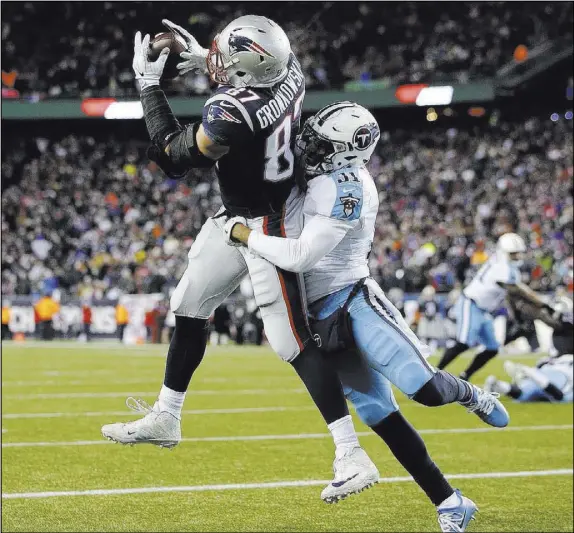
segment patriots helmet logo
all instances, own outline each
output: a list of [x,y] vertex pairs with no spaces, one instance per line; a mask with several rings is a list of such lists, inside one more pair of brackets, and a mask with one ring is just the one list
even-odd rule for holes
[[355,208],[359,203],[360,199],[352,196],[352,192],[348,195],[340,198],[341,203],[343,207],[343,211],[346,217],[348,218],[352,216],[354,212]]
[[236,118],[230,113],[218,105],[212,104],[208,111],[207,118],[208,124],[218,120],[226,121],[234,123],[241,123],[241,121]]
[[260,45],[251,39],[245,36],[239,35],[236,33],[232,33],[229,38],[228,44],[230,52],[230,56],[232,56],[239,52],[253,52],[267,57],[274,58],[274,56],[266,50]]

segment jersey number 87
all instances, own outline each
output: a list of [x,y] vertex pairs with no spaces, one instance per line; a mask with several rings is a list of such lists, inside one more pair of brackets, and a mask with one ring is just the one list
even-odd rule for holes
[[293,115],[287,115],[283,121],[271,134],[267,139],[265,149],[265,159],[264,180],[271,182],[279,182],[291,178],[293,174],[294,166],[294,155],[291,149],[291,140],[292,124],[297,122],[300,118],[304,92],[295,102]]

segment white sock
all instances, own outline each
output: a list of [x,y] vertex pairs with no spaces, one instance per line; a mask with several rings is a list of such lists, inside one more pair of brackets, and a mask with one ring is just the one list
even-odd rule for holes
[[354,427],[351,415],[348,415],[327,425],[332,435],[336,448],[336,457],[340,457],[342,455],[349,449],[356,446],[360,446]]
[[453,507],[459,505],[460,502],[458,494],[454,491],[453,494],[443,501],[438,507],[448,507],[446,508]]
[[179,419],[181,418],[181,413],[186,394],[185,392],[177,392],[163,385],[160,392],[158,399],[159,406],[161,411],[166,411],[172,414]]

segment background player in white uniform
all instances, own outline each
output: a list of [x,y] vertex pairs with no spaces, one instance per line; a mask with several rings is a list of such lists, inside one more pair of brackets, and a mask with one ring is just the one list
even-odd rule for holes
[[181,441],[181,412],[189,383],[205,352],[208,332],[208,318],[237,286],[245,275],[249,274],[270,345],[285,360],[290,362],[301,378],[331,431],[344,464],[350,461],[346,437],[335,422],[350,415],[337,373],[324,361],[309,331],[297,275],[280,269],[258,256],[226,245],[223,225],[227,216],[243,215],[249,225],[271,235],[282,235],[286,201],[294,185],[294,147],[305,90],[305,79],[285,33],[276,23],[264,17],[246,15],[231,22],[215,38],[209,50],[202,48],[186,30],[168,21],[162,21],[187,47],[178,66],[183,73],[196,68],[209,71],[212,80],[220,85],[205,105],[202,120],[184,127],[179,124],[160,86],[160,80],[169,50],[163,50],[156,62],[148,58],[150,36],[135,36],[133,68],[140,85],[140,96],[147,128],[152,144],[147,154],[171,177],[182,177],[191,168],[215,168],[224,204],[218,215],[207,220],[190,249],[188,267],[169,302],[177,320],[167,356],[164,383],[152,409],[140,400],[130,405],[146,415],[135,422],[108,424],[102,427],[103,437],[125,444],[150,443],[171,448]]
[[[489,424],[501,427],[508,423],[508,414],[495,397],[443,371],[435,371],[426,361],[428,350],[411,331],[400,314],[369,275],[367,259],[371,247],[379,204],[376,186],[364,164],[369,160],[380,134],[375,118],[365,108],[350,102],[338,102],[326,107],[306,122],[296,144],[308,181],[308,189],[304,197],[294,194],[290,201],[298,206],[287,205],[291,215],[286,226],[287,238],[270,237],[246,227],[239,218],[230,219],[225,227],[231,241],[243,242],[252,251],[285,269],[304,273],[305,286],[316,333],[321,332],[323,349],[330,350],[333,338],[346,339],[347,351],[333,356],[339,367],[347,396],[354,404],[361,419],[378,434],[438,508],[439,522],[443,531],[463,531],[476,510],[476,505],[453,489],[431,459],[420,436],[401,415],[391,389],[391,382],[408,396],[425,405],[434,406],[460,401]],[[324,492],[324,497],[336,501],[339,487],[350,481],[348,473],[335,462],[335,480]],[[324,334],[324,324],[332,324],[328,334]],[[347,323],[352,331],[344,331]]]
[[460,374],[461,378],[467,380],[499,352],[499,344],[495,336],[493,314],[503,303],[508,293],[523,297],[541,308],[547,306],[538,296],[521,282],[519,268],[521,264],[520,254],[526,251],[526,246],[522,238],[514,233],[506,233],[499,238],[495,255],[483,265],[468,285],[463,290],[456,304],[456,317],[457,327],[456,344],[446,350],[438,365],[438,369],[443,369],[460,354],[470,348],[480,345],[484,345],[484,350],[477,354],[465,371]]

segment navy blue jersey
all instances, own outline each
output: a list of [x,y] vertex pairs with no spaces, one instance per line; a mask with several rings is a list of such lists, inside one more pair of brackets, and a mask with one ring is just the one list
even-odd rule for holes
[[204,105],[202,122],[206,135],[218,144],[229,147],[230,151],[218,160],[216,167],[223,203],[227,210],[232,214],[251,216],[261,216],[280,211],[294,184],[293,178],[295,159],[293,151],[296,136],[299,131],[301,110],[305,92],[305,78],[296,59],[293,55],[288,65],[288,74],[284,80],[269,88],[235,88],[228,86],[220,86],[215,93]]

